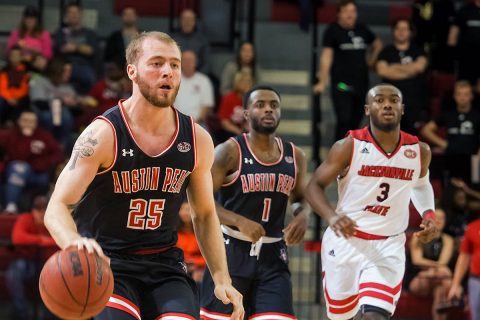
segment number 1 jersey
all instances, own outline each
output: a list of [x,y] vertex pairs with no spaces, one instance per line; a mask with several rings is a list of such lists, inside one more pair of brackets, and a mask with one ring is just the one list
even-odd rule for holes
[[233,181],[222,186],[218,194],[218,200],[225,208],[261,224],[269,237],[282,237],[283,233],[285,214],[290,193],[295,186],[296,176],[295,146],[291,143],[285,143],[279,138],[274,138],[282,154],[275,162],[265,163],[258,159],[251,149],[247,135],[243,134],[232,139],[237,145],[239,152],[239,168]]
[[350,166],[346,175],[338,178],[338,188],[339,198],[336,210],[337,214],[344,214],[356,221],[359,231],[382,236],[391,236],[404,232],[408,225],[409,213],[409,206],[412,189],[420,176],[421,168],[421,160],[420,147],[418,138],[402,131],[400,133],[400,140],[395,150],[390,154],[385,153],[373,138],[368,127],[362,129],[349,131],[353,144]]

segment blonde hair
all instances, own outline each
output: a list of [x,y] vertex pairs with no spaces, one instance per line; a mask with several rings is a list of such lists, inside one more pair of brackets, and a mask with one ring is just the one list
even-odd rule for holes
[[145,39],[150,38],[169,44],[174,44],[180,49],[176,41],[172,38],[167,33],[156,31],[152,31],[148,32],[143,32],[137,35],[129,44],[126,49],[126,58],[127,64],[134,64],[138,61],[138,57],[142,54],[142,45]]

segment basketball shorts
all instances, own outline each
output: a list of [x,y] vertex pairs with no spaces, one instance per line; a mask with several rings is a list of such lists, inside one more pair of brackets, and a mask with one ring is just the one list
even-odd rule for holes
[[183,252],[177,248],[171,248],[164,252],[147,255],[126,255],[108,252],[105,254],[111,258],[111,266],[114,276],[114,291],[106,307],[95,319],[102,320],[149,320],[153,319],[174,320],[187,320],[199,319],[199,303],[197,287],[195,283],[186,273],[186,267],[183,261]]
[[[295,319],[292,302],[292,289],[288,262],[287,249],[284,241],[263,244],[258,258],[250,255],[251,243],[233,238],[224,234],[228,266],[233,285],[243,296],[243,300],[245,311],[245,319],[254,320],[267,319],[272,320],[279,319],[284,320]],[[233,309],[232,305],[225,305],[214,296],[214,283],[209,271],[206,270],[201,287],[201,319],[210,320],[216,320],[229,319]]]
[[385,309],[388,313],[393,314],[401,292],[402,281],[405,269],[405,233],[378,240],[366,240],[355,237],[348,239],[337,237],[329,227],[323,237],[321,254],[323,274],[323,285],[328,317],[333,320],[342,320],[354,317],[362,305],[370,305]]

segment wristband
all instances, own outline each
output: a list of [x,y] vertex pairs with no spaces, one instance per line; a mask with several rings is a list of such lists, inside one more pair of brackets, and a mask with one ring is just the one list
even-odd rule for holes
[[301,202],[294,202],[294,204],[293,202],[291,206],[292,208],[292,214],[295,216],[297,216],[300,211],[303,210],[303,207]]
[[428,210],[426,211],[425,211],[422,217],[424,218],[422,219],[428,220],[432,220],[434,221],[436,217],[435,212],[432,210]]

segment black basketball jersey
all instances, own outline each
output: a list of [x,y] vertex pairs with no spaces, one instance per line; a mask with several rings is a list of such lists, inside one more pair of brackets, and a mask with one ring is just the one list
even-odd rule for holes
[[296,172],[295,149],[293,144],[284,142],[279,138],[275,138],[281,150],[281,155],[277,161],[273,163],[262,163],[253,153],[249,145],[247,135],[244,134],[231,139],[238,145],[240,154],[239,165],[239,170],[234,180],[227,184],[223,185],[218,194],[218,200],[225,208],[259,223],[264,227],[267,236],[274,237],[282,237],[282,230],[284,227],[284,219],[290,193],[295,186],[296,176]]
[[164,248],[175,245],[177,238],[176,228],[180,206],[186,199],[186,188],[189,182],[189,176],[194,168],[196,161],[194,130],[193,119],[175,110],[177,121],[177,128],[171,142],[161,154],[153,157],[146,154],[139,148],[125,119],[121,104],[106,111],[100,118],[110,123],[114,129],[116,140],[116,153],[112,167],[98,173],[86,191],[74,212],[74,219],[82,236],[95,238],[103,249],[111,251],[134,252],[139,250]]

